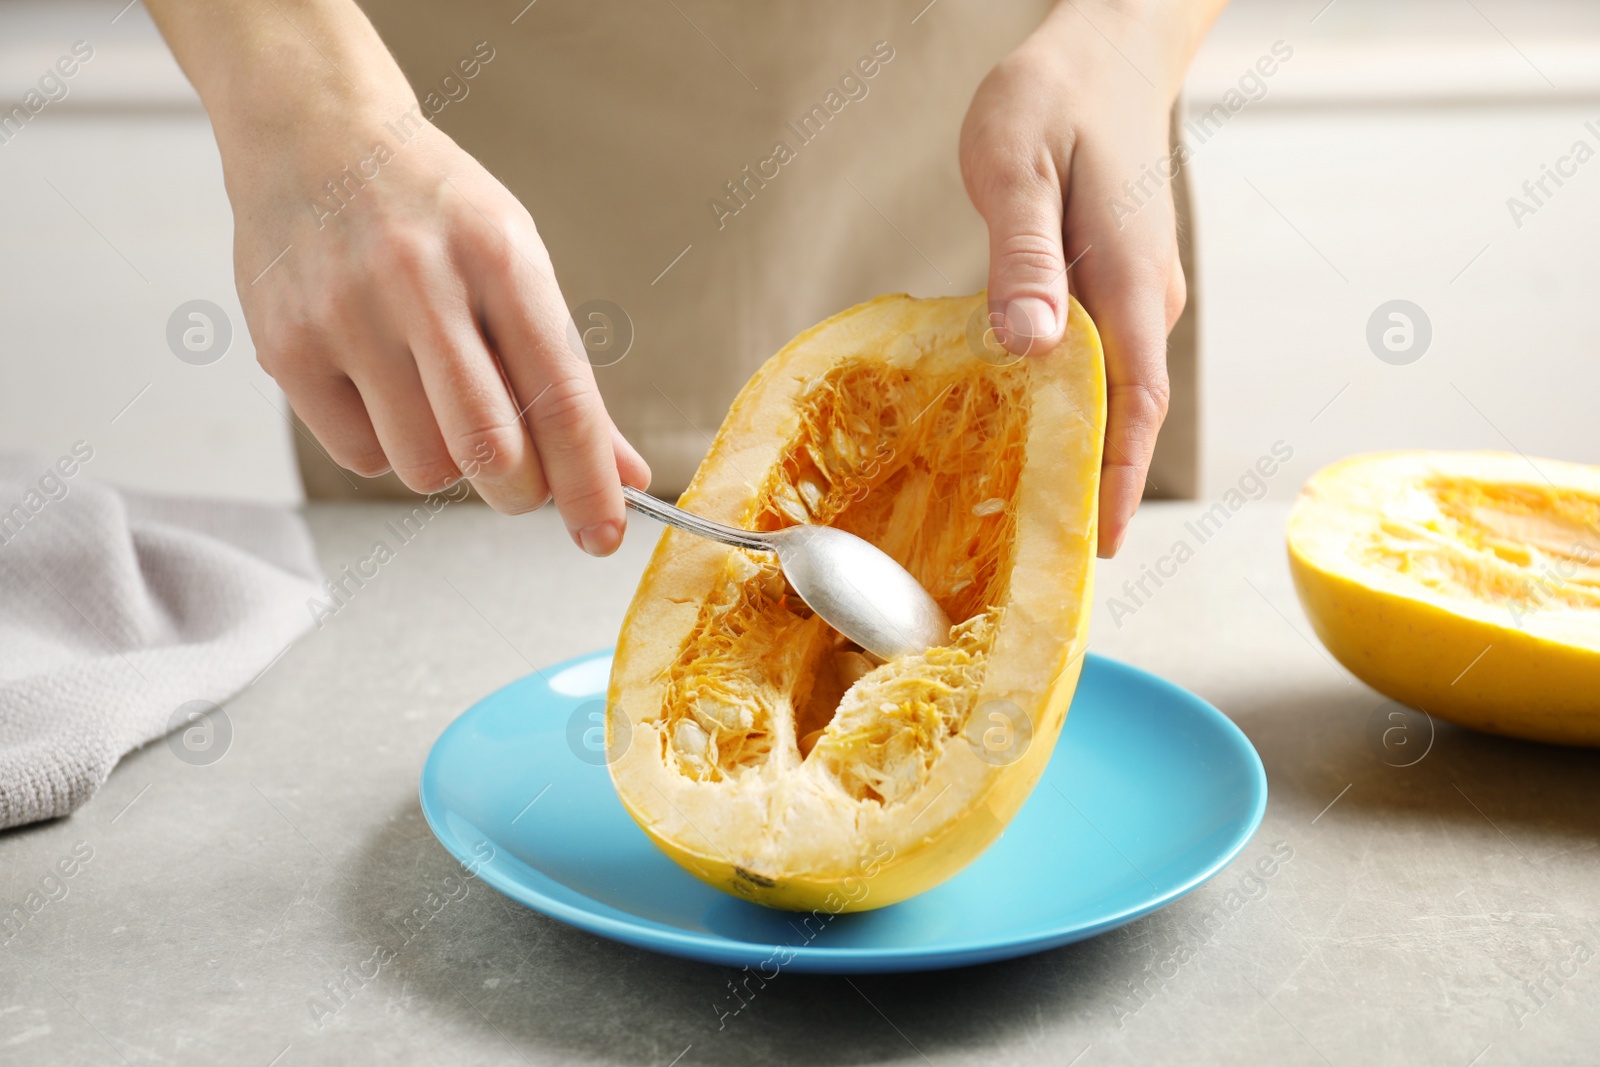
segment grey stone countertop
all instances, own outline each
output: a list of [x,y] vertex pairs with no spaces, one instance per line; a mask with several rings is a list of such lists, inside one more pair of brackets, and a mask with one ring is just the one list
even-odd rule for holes
[[[731,972],[610,943],[520,907],[460,873],[421,818],[416,783],[430,744],[473,701],[533,668],[610,644],[656,532],[640,519],[617,557],[593,561],[574,551],[553,512],[508,520],[471,505],[451,505],[394,555],[377,577],[226,707],[233,735],[221,760],[196,766],[159,741],[125,759],[94,800],[70,818],[0,835],[0,906],[49,888],[48,903],[0,939],[0,1062],[24,1064],[643,1064],[1195,1064],[1474,1065],[1593,1062],[1599,1042],[1600,754],[1496,739],[1439,724],[1408,720],[1408,747],[1374,741],[1391,708],[1322,652],[1298,607],[1284,560],[1282,505],[1250,501],[1203,544],[1186,525],[1200,505],[1146,505],[1119,559],[1099,569],[1092,647],[1190,687],[1237,721],[1260,751],[1271,787],[1265,823],[1234,865],[1188,897],[1121,930],[1033,957],[946,972],[851,978],[784,974],[719,1030],[717,1008]],[[368,554],[401,505],[312,506],[308,516],[329,573]],[[392,924],[422,907],[432,918],[400,945]],[[1133,602],[1121,588],[1147,567],[1165,574]],[[381,946],[393,955],[371,980],[358,977]],[[1183,538],[1193,558],[1162,561]],[[1228,919],[1202,927],[1199,918],[1221,907]]]

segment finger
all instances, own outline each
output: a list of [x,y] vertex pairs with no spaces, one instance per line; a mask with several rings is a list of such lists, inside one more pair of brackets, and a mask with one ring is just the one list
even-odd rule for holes
[[977,207],[986,220],[990,241],[990,264],[988,288],[990,319],[1001,342],[1015,355],[1046,351],[1060,341],[1067,316],[1067,283],[1062,234],[1062,186],[1051,164],[1031,166],[995,162],[987,166],[1008,168],[1004,174],[974,184],[981,191]]
[[1165,303],[1166,331],[1170,335],[1186,307],[1188,292],[1187,281],[1178,251],[1174,249],[1168,268],[1168,284]]
[[611,429],[614,453],[619,474],[624,484],[643,490],[648,488],[652,477],[652,473],[647,463],[616,427],[613,422]]
[[414,360],[409,352],[394,352],[375,358],[370,352],[349,370],[393,471],[409,489],[424,494],[439,492],[461,478],[440,432]]
[[1167,336],[1183,291],[1175,238],[1175,215],[1169,193],[1148,200],[1135,215],[1113,219],[1103,212],[1114,196],[1110,176],[1130,172],[1123,160],[1100,161],[1086,150],[1076,162],[1073,199],[1067,218],[1068,241],[1088,247],[1078,271],[1077,293],[1099,328],[1106,353],[1107,421],[1100,496],[1099,555],[1109,558],[1120,548],[1143,494],[1158,433],[1166,414],[1170,390],[1166,366]]
[[1157,436],[1166,413],[1169,395],[1166,361],[1168,267],[1157,268],[1151,258],[1129,243],[1107,242],[1096,250],[1100,261],[1084,274],[1079,286],[1080,297],[1100,329],[1106,353],[1107,423],[1100,495],[1100,555],[1109,558],[1119,549],[1142,496]]
[[377,477],[391,468],[368,416],[357,387],[329,356],[351,348],[342,330],[334,333],[305,319],[281,314],[272,320],[273,329],[266,330],[257,351],[257,363],[270,374],[317,443],[335,463],[364,477]]
[[539,388],[531,405],[534,440],[541,454],[553,495],[576,542],[589,554],[607,556],[619,546],[625,523],[620,478],[609,425],[598,390],[586,364],[578,368],[557,366],[546,375],[530,374],[534,381],[546,376],[548,384]]
[[[407,333],[417,364],[420,379],[452,461],[491,506],[506,514],[519,514],[539,508],[550,496],[537,451],[499,366],[480,333],[465,302],[441,303],[412,300]],[[443,291],[450,279],[440,277],[433,291]]]
[[387,472],[390,466],[358,391],[352,382],[342,374],[330,374],[315,380],[286,377],[278,382],[291,406],[331,459],[338,465],[363,477],[372,478]]
[[1164,366],[1158,372],[1108,384],[1107,400],[1108,406],[1106,453],[1103,460],[1100,499],[1101,520],[1098,553],[1103,558],[1115,557],[1125,539],[1129,525],[1142,499],[1155,443],[1168,406],[1168,390]]
[[[477,276],[487,328],[530,429],[549,489],[575,543],[594,556],[610,555],[620,545],[625,519],[611,428],[588,361],[568,338],[578,336],[537,241],[525,240],[510,252],[479,258],[490,265]],[[495,234],[489,239],[507,245],[514,239]],[[531,260],[524,250],[539,256]]]
[[[651,471],[643,459],[613,423],[611,427],[611,438],[618,471],[623,484],[642,490],[648,489],[651,479]],[[624,509],[623,532],[625,536],[627,525],[627,513]]]

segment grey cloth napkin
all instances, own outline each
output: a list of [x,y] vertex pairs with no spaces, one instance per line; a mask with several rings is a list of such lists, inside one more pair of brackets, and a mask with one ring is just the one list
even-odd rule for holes
[[94,449],[80,441],[62,457],[0,456],[0,828],[66,815],[90,798],[125,753],[187,723],[181,709],[221,703],[249,684],[312,623],[306,601],[319,592],[312,546],[303,520],[292,511],[237,503],[173,500],[116,490],[93,479],[85,470]]

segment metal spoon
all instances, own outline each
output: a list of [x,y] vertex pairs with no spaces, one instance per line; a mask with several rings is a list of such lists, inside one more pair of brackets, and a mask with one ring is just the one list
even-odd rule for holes
[[694,515],[630,486],[622,486],[626,503],[636,510],[680,529],[740,548],[775,553],[788,582],[807,605],[838,632],[884,660],[922,652],[949,641],[950,620],[928,592],[897,562],[867,541],[845,531],[818,525],[798,525],[766,533],[737,529]]

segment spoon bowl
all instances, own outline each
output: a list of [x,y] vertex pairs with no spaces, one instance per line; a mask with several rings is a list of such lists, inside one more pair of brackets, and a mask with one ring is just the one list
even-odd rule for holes
[[686,531],[741,548],[774,553],[789,584],[809,608],[840,633],[883,661],[919,653],[949,641],[950,620],[930,594],[895,560],[869,542],[853,534],[827,526],[803,524],[768,532],[740,530],[691,514],[632,487],[623,486],[624,498],[631,508]]

